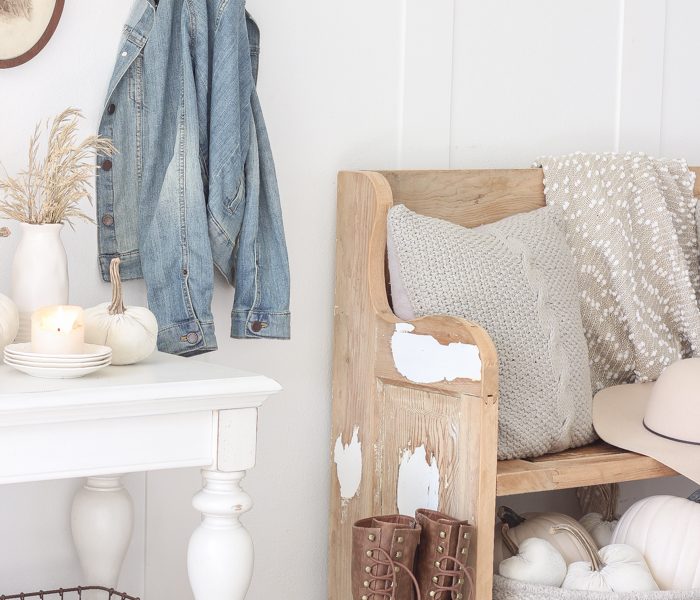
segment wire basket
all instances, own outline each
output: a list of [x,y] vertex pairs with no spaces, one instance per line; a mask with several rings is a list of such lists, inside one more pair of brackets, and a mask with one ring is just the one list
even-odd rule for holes
[[35,592],[21,593],[12,595],[0,594],[0,600],[22,600],[35,598],[39,600],[81,600],[85,591],[101,591],[109,593],[108,600],[140,600],[139,598],[114,590],[115,589],[99,586],[79,586],[72,588],[61,588],[54,590],[42,590]]

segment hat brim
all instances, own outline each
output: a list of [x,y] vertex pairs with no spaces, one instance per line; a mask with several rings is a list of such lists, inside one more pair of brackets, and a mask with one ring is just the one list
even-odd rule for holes
[[700,484],[700,445],[671,440],[649,431],[644,425],[644,418],[653,383],[622,385],[604,389],[595,395],[593,402],[593,425],[600,438],[611,445],[651,457],[697,483]]

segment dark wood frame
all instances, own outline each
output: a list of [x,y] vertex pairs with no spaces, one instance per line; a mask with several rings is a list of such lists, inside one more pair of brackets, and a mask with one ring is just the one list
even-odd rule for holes
[[0,59],[0,69],[11,68],[24,64],[32,59],[46,46],[56,30],[64,8],[65,0],[56,0],[52,16],[45,30],[39,39],[30,49],[18,56],[8,59]]

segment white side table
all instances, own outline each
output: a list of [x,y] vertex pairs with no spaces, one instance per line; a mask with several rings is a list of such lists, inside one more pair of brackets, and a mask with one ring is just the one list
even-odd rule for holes
[[121,483],[120,474],[192,466],[203,466],[204,488],[194,497],[193,505],[204,517],[191,538],[188,551],[188,572],[196,600],[244,600],[252,576],[253,550],[251,538],[238,519],[252,507],[252,500],[239,484],[255,463],[258,407],[272,394],[282,389],[275,381],[262,376],[204,362],[157,353],[143,363],[127,367],[110,367],[80,380],[48,380],[29,377],[4,365],[0,366],[0,484],[79,477],[86,477],[86,482],[74,499],[71,518],[73,536],[85,578],[83,584],[115,586],[131,536],[133,513],[131,499]]

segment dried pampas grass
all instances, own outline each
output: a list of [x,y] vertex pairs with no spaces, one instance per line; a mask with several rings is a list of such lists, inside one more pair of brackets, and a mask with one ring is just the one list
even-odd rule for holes
[[15,177],[8,176],[0,181],[0,216],[29,224],[50,224],[67,223],[73,227],[72,219],[80,219],[94,223],[93,219],[80,209],[80,202],[86,198],[91,199],[92,182],[95,172],[95,155],[114,155],[115,148],[109,139],[95,135],[87,137],[80,143],[77,139],[79,119],[84,117],[78,109],[69,108],[55,117],[47,125],[48,134],[45,159],[38,159],[41,140],[41,122],[37,125],[30,139],[27,168]]

